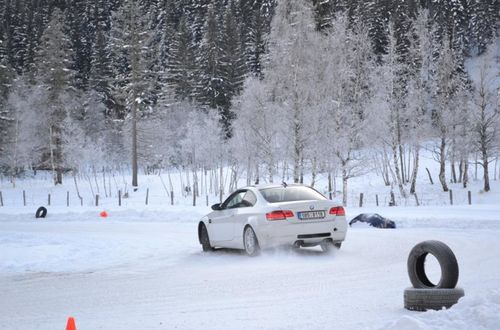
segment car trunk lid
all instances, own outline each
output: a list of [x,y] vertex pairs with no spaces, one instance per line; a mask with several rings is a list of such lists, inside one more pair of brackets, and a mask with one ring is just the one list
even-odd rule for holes
[[286,220],[293,223],[300,223],[315,222],[330,221],[334,219],[335,215],[329,214],[329,210],[333,207],[337,205],[331,201],[327,200],[323,201],[313,200],[315,201],[300,201],[288,202],[274,203],[271,205],[275,206],[283,211],[293,211],[293,217],[287,217]]

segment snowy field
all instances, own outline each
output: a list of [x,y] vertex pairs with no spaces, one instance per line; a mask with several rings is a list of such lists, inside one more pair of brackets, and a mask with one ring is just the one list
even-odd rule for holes
[[[333,255],[324,255],[319,248],[304,249],[298,252],[283,250],[269,251],[256,258],[248,258],[240,253],[226,250],[203,255],[196,236],[196,220],[209,208],[176,206],[169,210],[111,211],[107,219],[98,218],[96,211],[50,213],[45,220],[35,220],[32,213],[0,213],[0,329],[62,329],[69,315],[76,317],[78,329],[319,329],[498,329],[500,314],[500,205],[348,209],[349,218],[362,212],[376,211],[396,221],[399,229],[385,230],[362,227],[351,228],[342,249]],[[421,240],[436,239],[446,242],[454,251],[460,264],[459,286],[465,289],[466,296],[456,306],[446,311],[419,313],[403,309],[403,290],[410,285],[406,272],[406,258],[411,248]],[[431,263],[430,276],[438,276]]]
[[[492,193],[481,193],[481,181],[473,181],[468,189],[453,184],[455,206],[449,205],[449,194],[440,192],[439,186],[428,184],[426,174],[422,172],[416,192],[421,196],[421,206],[416,207],[412,198],[406,200],[398,198],[398,207],[386,207],[390,187],[382,186],[380,177],[368,175],[352,180],[347,212],[349,220],[360,213],[376,212],[395,221],[397,230],[374,229],[362,226],[350,228],[341,250],[332,255],[322,254],[319,247],[297,251],[283,250],[265,251],[260,257],[250,258],[236,251],[222,250],[204,255],[197,240],[197,220],[210,211],[203,196],[193,208],[191,196],[182,197],[179,173],[172,175],[176,198],[173,207],[158,176],[140,176],[141,189],[122,201],[122,207],[118,206],[116,192],[129,177],[107,180],[111,192],[106,199],[103,193],[104,180],[100,182],[102,198],[98,207],[92,204],[90,181],[78,181],[84,205],[79,205],[71,176],[63,186],[53,187],[47,174],[40,172],[37,176],[18,181],[15,188],[4,178],[0,183],[4,205],[0,210],[0,329],[63,329],[69,316],[75,316],[78,329],[298,329],[495,329],[500,325],[500,187],[500,181],[492,180]],[[460,269],[459,286],[465,289],[465,296],[457,305],[446,311],[412,312],[403,309],[403,290],[410,285],[406,269],[407,256],[414,245],[428,239],[441,240],[450,246],[457,256]],[[42,220],[34,218],[36,207],[46,204],[49,192],[52,199],[48,217]],[[429,260],[430,279],[439,277],[438,262]],[[365,194],[365,207],[356,207],[360,191]],[[325,177],[320,177],[317,188],[325,193]],[[467,189],[472,191],[473,205],[467,205]],[[149,204],[145,206],[145,188],[149,188]],[[218,196],[210,194],[209,204],[218,202]],[[381,207],[375,207],[374,197],[378,193]],[[98,216],[104,209],[110,214],[106,219]],[[70,191],[70,207],[66,206],[66,192]],[[426,165],[436,174],[429,157]],[[22,199],[22,190],[26,190],[26,207]]]

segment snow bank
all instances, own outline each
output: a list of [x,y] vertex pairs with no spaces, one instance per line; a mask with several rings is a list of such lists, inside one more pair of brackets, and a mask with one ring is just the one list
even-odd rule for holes
[[447,310],[437,311],[430,311],[423,313],[416,312],[411,315],[406,315],[395,321],[389,323],[381,329],[390,330],[419,330],[446,329],[465,330],[474,329],[478,330],[485,329],[498,329],[500,324],[500,291],[494,290],[481,297],[468,298],[467,294],[460,300],[458,304]]

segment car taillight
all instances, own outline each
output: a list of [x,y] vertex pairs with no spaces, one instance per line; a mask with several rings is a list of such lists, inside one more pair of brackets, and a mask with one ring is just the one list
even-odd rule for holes
[[283,210],[285,211],[279,210],[280,211],[276,210],[278,211],[273,211],[269,213],[266,214],[266,219],[270,221],[281,220],[285,220],[286,218],[290,218],[294,216],[293,212],[288,210]]
[[332,207],[329,212],[329,214],[339,216],[345,216],[345,211],[343,207],[342,206],[338,206],[336,207]]

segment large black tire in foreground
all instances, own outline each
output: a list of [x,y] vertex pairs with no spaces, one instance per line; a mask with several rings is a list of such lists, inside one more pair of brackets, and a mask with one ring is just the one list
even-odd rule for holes
[[417,288],[407,288],[404,292],[404,307],[409,310],[417,311],[438,310],[445,308],[447,309],[457,303],[460,298],[464,296],[464,290],[460,288],[448,289],[443,289],[433,288],[427,289]]
[[47,209],[44,207],[39,207],[36,212],[35,217],[38,218],[45,218],[47,214]]
[[[409,255],[407,264],[409,277],[414,288],[427,289],[454,289],[458,281],[459,273],[458,263],[455,256],[451,249],[445,244],[443,242],[430,240],[419,243],[412,249]],[[441,276],[440,281],[436,284],[432,283],[428,278],[425,272],[425,260],[428,254],[432,254],[439,262],[441,270]]]

